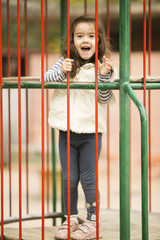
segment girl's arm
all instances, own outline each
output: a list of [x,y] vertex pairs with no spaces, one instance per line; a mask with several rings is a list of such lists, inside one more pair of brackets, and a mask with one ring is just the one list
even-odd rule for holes
[[[101,64],[100,61],[98,67],[99,69],[98,81],[101,82],[110,82],[110,81],[113,76],[111,76],[113,73],[113,69],[112,69],[110,60],[104,56],[103,57],[103,61]],[[98,93],[98,98],[99,102],[103,103],[103,104],[107,103],[111,100],[113,95],[111,90],[99,90]]]
[[[111,99],[113,94],[112,95],[112,90],[108,90],[104,89],[106,90],[98,90],[98,98],[99,102],[104,104],[108,103]],[[98,77],[98,81],[101,82],[110,82],[111,72],[111,71],[106,75],[99,74],[101,73],[99,71]]]
[[56,64],[51,67],[45,74],[44,77],[44,81],[59,82],[64,81],[66,79],[66,75],[62,70],[62,63],[64,60],[62,56],[56,63]]

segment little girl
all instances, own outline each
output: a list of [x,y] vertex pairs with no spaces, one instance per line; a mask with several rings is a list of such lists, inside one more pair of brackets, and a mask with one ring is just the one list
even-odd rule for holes
[[[80,89],[76,90],[71,89],[70,92],[70,207],[70,225],[71,239],[96,239],[96,190],[95,167],[95,90]],[[81,16],[74,20],[71,27],[70,40],[70,58],[66,58],[66,49],[63,55],[59,60],[49,71],[45,73],[45,81],[62,82],[66,82],[67,72],[70,72],[71,80],[73,82],[95,82],[95,19],[87,16]],[[49,122],[50,126],[59,130],[59,145],[60,159],[62,167],[63,181],[64,204],[66,220],[58,230],[54,237],[57,239],[68,239],[67,204],[67,90],[56,89],[51,97],[49,117]],[[105,55],[106,51],[105,38],[103,30],[101,26],[98,27],[98,57],[99,63],[98,82],[110,82],[113,77],[113,70],[109,59]],[[106,123],[104,117],[106,105],[112,98],[112,90],[98,90],[98,154],[100,155],[101,148],[102,134],[105,130]],[[77,190],[80,181],[85,195],[87,210],[87,219],[83,224],[78,226],[77,214],[78,214],[77,206],[78,196],[78,192]],[[99,233],[99,237],[102,238],[102,233]]]

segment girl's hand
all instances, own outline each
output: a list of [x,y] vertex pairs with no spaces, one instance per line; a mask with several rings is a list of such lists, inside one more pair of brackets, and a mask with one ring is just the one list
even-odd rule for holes
[[71,72],[72,68],[72,64],[74,60],[72,59],[67,58],[63,60],[65,61],[62,62],[62,69],[63,73],[67,74],[65,73],[70,72]]
[[111,68],[111,63],[109,59],[104,56],[103,57],[103,63],[100,63],[98,60],[98,67],[100,74],[105,75],[106,75],[110,72]]

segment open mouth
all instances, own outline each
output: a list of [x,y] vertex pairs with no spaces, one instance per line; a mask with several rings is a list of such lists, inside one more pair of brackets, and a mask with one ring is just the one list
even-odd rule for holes
[[90,47],[82,47],[81,50],[84,51],[89,51],[90,49]]

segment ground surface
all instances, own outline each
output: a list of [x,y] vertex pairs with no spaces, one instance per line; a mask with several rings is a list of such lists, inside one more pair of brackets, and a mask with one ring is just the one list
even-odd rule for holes
[[[117,210],[102,210],[101,213],[100,217],[101,223],[101,227],[103,234],[103,239],[108,240],[118,240],[119,238],[119,211]],[[156,213],[150,213],[149,216],[149,239],[152,240],[159,240],[160,238],[160,226],[159,228],[160,220],[160,214]],[[131,211],[131,239],[134,240],[138,240],[142,239],[141,234],[141,216],[140,212],[133,211],[132,213]],[[37,227],[33,228],[24,228],[22,232],[22,239],[25,240],[41,240],[41,228]],[[18,228],[11,228],[5,227],[4,234],[5,238],[3,239],[8,240],[18,240],[19,238],[19,233]],[[58,227],[46,227],[45,230],[45,240],[49,240],[54,239],[54,234],[57,228]],[[80,217],[84,219],[85,213],[84,215],[84,210],[80,210]]]

